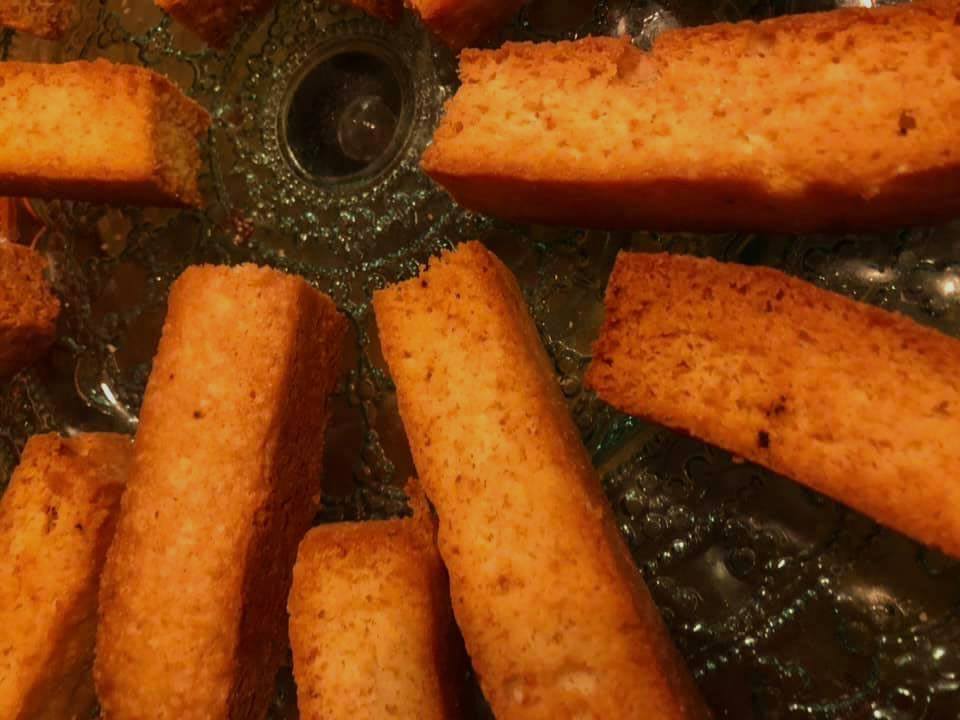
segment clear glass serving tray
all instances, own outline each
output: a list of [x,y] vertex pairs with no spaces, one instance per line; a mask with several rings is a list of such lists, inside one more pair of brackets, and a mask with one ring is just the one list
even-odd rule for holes
[[[211,52],[145,0],[80,0],[84,20],[62,43],[50,43],[8,33],[0,36],[0,58],[56,61],[100,57],[146,65],[169,76],[214,113],[202,185],[210,203],[204,212],[105,207],[69,202],[34,202],[21,215],[20,234],[48,254],[64,308],[59,341],[46,361],[0,386],[0,480],[5,483],[28,436],[35,432],[107,429],[132,433],[162,322],[169,283],[190,263],[258,261],[300,274],[334,297],[353,321],[346,368],[329,431],[324,519],[385,517],[403,511],[402,484],[413,468],[378,344],[369,299],[373,289],[411,275],[428,256],[463,239],[479,238],[508,262],[524,288],[570,404],[627,540],[688,663],[718,717],[740,720],[954,720],[960,716],[960,564],[879,527],[869,519],[717,449],[615,412],[582,389],[581,378],[602,314],[602,291],[615,255],[621,249],[685,251],[744,263],[774,265],[822,286],[901,312],[945,332],[960,336],[960,224],[866,236],[655,235],[512,226],[461,211],[417,169],[417,160],[456,81],[454,59],[409,18],[393,28],[326,0],[282,0],[274,12],[243,30],[225,53]],[[667,27],[832,8],[815,0],[672,0],[667,6],[641,0],[534,0],[500,39],[536,40],[628,34],[645,47]],[[289,669],[281,674],[272,718],[297,717]]]

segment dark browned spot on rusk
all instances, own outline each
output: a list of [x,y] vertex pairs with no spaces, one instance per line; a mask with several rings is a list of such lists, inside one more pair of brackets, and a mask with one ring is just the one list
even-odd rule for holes
[[907,111],[903,111],[900,116],[898,126],[899,124],[899,134],[902,136],[906,136],[909,132],[917,127],[916,119]]

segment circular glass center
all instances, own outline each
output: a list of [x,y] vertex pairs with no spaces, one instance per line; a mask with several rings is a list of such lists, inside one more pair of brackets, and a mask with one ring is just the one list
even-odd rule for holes
[[389,49],[377,43],[354,40],[330,49],[308,64],[295,78],[284,105],[281,128],[288,156],[301,173],[315,181],[333,182],[374,173],[385,167],[401,145],[411,114],[408,107],[410,78],[405,66]]

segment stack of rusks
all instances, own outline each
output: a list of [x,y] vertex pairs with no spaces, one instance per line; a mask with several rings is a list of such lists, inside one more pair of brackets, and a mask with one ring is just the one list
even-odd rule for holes
[[[494,714],[502,720],[641,718],[703,720],[712,716],[674,645],[619,533],[517,282],[507,267],[479,243],[468,241],[430,261],[417,276],[373,294],[377,328],[418,475],[406,485],[412,513],[402,519],[312,526],[324,482],[321,465],[330,397],[337,386],[347,322],[332,300],[300,278],[257,266],[193,266],[174,282],[135,437],[76,431],[30,438],[0,504],[0,720],[87,718],[98,703],[103,720],[264,720],[289,646],[301,719],[456,718],[466,714],[465,678],[471,665]],[[934,0],[911,5],[838,11],[667,32],[645,53],[624,37],[506,46],[460,53],[461,83],[423,159],[422,168],[466,208],[511,220],[602,228],[717,231],[835,232],[943,222],[960,214],[960,2]],[[960,343],[897,314],[855,302],[773,270],[676,255],[621,253],[614,267],[586,384],[614,408],[684,431],[823,493],[926,545],[960,557]],[[101,61],[58,64],[0,63],[0,194],[196,207],[208,113],[166,79],[147,70]],[[0,377],[39,361],[56,340],[60,303],[42,254],[18,241],[18,200],[0,200]],[[486,37],[517,10],[516,0],[411,0],[424,24],[455,49]],[[244,16],[266,10],[262,2],[225,5],[221,0],[161,0],[160,4],[210,43],[223,45]],[[73,0],[0,0],[0,23],[49,37],[69,29]],[[363,1],[366,10],[395,19],[403,8],[388,0]]]

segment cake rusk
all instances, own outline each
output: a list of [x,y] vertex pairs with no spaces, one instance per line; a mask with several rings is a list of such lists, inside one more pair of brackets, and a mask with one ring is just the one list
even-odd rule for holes
[[374,305],[383,353],[397,388],[398,405],[420,480],[439,517],[439,549],[449,573],[454,612],[483,691],[498,720],[553,720],[557,718],[611,718],[640,713],[663,720],[698,720],[710,717],[620,536],[514,276],[481,244],[471,241],[434,259],[418,277],[374,293]]
[[0,194],[19,196],[73,199],[104,203],[167,206],[194,206],[203,203],[197,182],[201,161],[198,139],[206,133],[211,120],[207,112],[164,77],[139,67],[99,60],[56,64],[0,62]]
[[0,381],[40,358],[55,341],[57,320],[60,312],[60,303],[45,276],[47,262],[43,255],[28,247],[0,240]]
[[265,13],[275,4],[275,0],[156,0],[157,6],[212,47],[220,49],[225,48],[243,22],[250,18],[259,16]]
[[18,466],[0,502],[0,720],[87,720],[96,705],[92,672],[97,614],[97,592],[101,571],[113,531],[132,456],[131,438],[113,434],[81,434],[68,438],[52,435],[35,435],[27,443]]
[[919,541],[960,557],[960,486],[954,481],[960,466],[960,342],[917,324],[905,316],[862,304],[768,268],[743,266],[684,256],[622,253],[616,263],[606,294],[606,315],[585,383],[615,408],[686,432],[793,479]]
[[488,37],[506,23],[522,7],[524,0],[348,0],[349,4],[369,15],[393,22],[399,21],[405,6],[418,16],[426,28],[451,49],[457,50]]
[[7,28],[50,40],[59,40],[79,19],[76,0],[0,0],[0,29]]
[[18,239],[18,226],[17,199],[8,197],[0,197],[0,246],[4,243],[15,243]]
[[465,50],[460,57],[461,87],[448,103],[440,125],[421,166],[465,208],[510,220],[614,229],[714,231],[741,230],[797,232],[858,230],[943,221],[960,215],[960,1],[936,0],[871,9],[856,8],[667,31],[658,37],[651,52],[640,51],[628,39],[597,38],[555,43],[509,43],[496,50]]
[[392,23],[399,21],[403,14],[404,6],[403,0],[347,0],[350,5],[360,10],[370,16],[380,18]]
[[435,544],[435,523],[422,492],[413,481],[407,486],[414,517],[383,521],[334,523],[313,528],[300,544],[289,603],[290,635],[300,720],[356,720],[360,718],[405,718],[420,720],[459,720],[467,665],[453,616],[446,573]]
[[78,18],[76,0],[0,0],[0,28],[6,28],[51,40],[59,40]]
[[524,0],[406,0],[406,4],[420,17],[424,25],[444,43],[452,49],[457,50],[485,39],[505,24],[512,16],[516,15],[524,4]]
[[236,267],[198,266],[187,269],[172,287],[164,328],[142,404],[131,475],[102,580],[95,677],[104,717],[114,720],[259,720],[265,717],[287,646],[286,605],[297,547],[317,511],[328,398],[335,384],[346,323],[330,299],[300,279],[271,269],[244,265]]

